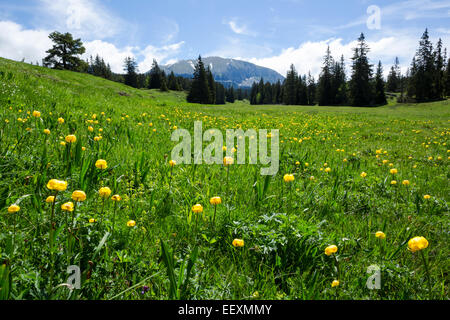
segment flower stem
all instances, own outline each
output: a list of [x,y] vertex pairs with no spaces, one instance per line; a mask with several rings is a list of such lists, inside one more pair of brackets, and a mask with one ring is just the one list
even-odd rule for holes
[[430,275],[427,260],[426,262],[425,256],[423,252],[424,251],[420,251],[425,268],[427,277],[428,286],[429,292],[429,297],[431,301],[432,293],[432,289]]

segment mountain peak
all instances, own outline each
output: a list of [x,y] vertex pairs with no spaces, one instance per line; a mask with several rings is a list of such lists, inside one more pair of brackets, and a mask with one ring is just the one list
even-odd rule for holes
[[[284,77],[274,70],[256,65],[252,63],[236,59],[213,56],[211,57],[201,58],[205,66],[210,68],[216,81],[228,87],[230,86],[239,87],[251,87],[254,82],[259,82],[263,78],[265,82],[267,81],[273,83],[277,82],[278,80],[283,81]],[[173,71],[175,75],[191,78],[195,67],[196,59],[192,59],[190,60],[182,60],[172,64],[161,66],[161,69],[168,73]]]

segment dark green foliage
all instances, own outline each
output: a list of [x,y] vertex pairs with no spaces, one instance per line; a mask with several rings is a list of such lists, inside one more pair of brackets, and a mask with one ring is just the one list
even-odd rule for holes
[[391,68],[387,81],[386,88],[388,92],[399,92],[401,85],[400,83],[401,79],[401,73],[399,65],[399,60],[396,56],[395,63]]
[[49,35],[49,37],[54,43],[53,47],[47,51],[48,56],[43,59],[43,65],[50,68],[57,69],[76,71],[85,71],[87,68],[87,64],[82,60],[78,56],[85,53],[85,49],[80,39],[73,39],[72,35],[68,33],[63,34],[56,31]]
[[331,54],[329,46],[324,59],[324,62],[321,74],[319,78],[318,89],[318,99],[319,105],[334,105],[334,94],[332,89],[333,87],[333,74],[334,60]]
[[161,81],[162,74],[161,70],[158,65],[157,61],[154,58],[153,62],[152,67],[149,74],[149,84],[148,88],[151,89],[160,89],[161,87]]
[[387,104],[387,102],[385,92],[385,86],[383,78],[383,71],[381,61],[379,61],[376,74],[375,81],[375,104],[379,105],[383,105]]
[[182,91],[182,89],[177,78],[172,71],[169,76],[168,79],[168,89],[174,91]]
[[169,91],[167,83],[167,79],[164,70],[161,74],[160,80],[161,80],[160,90],[163,92],[165,92]]
[[207,74],[203,63],[200,55],[199,57],[196,66],[195,65],[194,75],[189,93],[187,99],[188,102],[195,103],[207,104],[211,101],[209,85],[208,84]]
[[284,83],[284,95],[283,100],[284,104],[289,105],[293,105],[297,104],[298,90],[298,77],[297,73],[293,64],[292,64],[287,74],[286,79]]
[[129,86],[137,88],[138,86],[137,64],[134,58],[130,57],[126,57],[124,61],[124,71],[126,72],[124,80],[124,83]]
[[369,51],[369,47],[366,43],[364,34],[362,32],[358,40],[358,46],[354,50],[354,55],[352,59],[352,74],[350,82],[350,104],[354,106],[370,106],[373,102],[373,91],[371,83],[372,75],[372,65],[370,65],[367,55]]

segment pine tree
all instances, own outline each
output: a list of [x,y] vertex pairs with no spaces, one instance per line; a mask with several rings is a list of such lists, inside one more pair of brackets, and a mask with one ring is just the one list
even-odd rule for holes
[[446,94],[447,97],[450,96],[450,58],[448,58],[446,70],[445,82]]
[[210,100],[210,92],[209,90],[207,76],[205,68],[200,55],[194,70],[193,82],[192,80],[191,88],[187,97],[187,101],[193,103],[208,104]]
[[250,95],[250,104],[252,105],[256,105],[257,103],[258,85],[255,81],[252,85]]
[[318,95],[319,105],[323,106],[324,105],[333,105],[334,103],[333,84],[332,84],[334,60],[333,60],[329,46],[328,45],[326,54],[324,58],[324,61],[321,73],[319,78],[318,89]]
[[215,81],[212,73],[209,66],[208,67],[206,72],[207,74],[208,86],[210,98],[209,104],[216,104],[216,90]]
[[435,66],[434,70],[433,89],[431,98],[434,100],[439,100],[443,99],[445,92],[445,62],[446,58],[443,54],[442,50],[443,46],[441,38],[439,39],[434,54]]
[[149,74],[149,84],[148,88],[151,89],[160,89],[161,87],[161,70],[156,60],[154,58],[152,65],[152,67]]
[[400,79],[401,73],[399,65],[399,60],[397,56],[394,64],[391,68],[388,78],[386,86],[387,91],[390,92],[398,92],[400,88]]
[[235,101],[234,89],[233,86],[229,86],[231,87],[226,90],[226,102],[232,103],[236,102]]
[[55,69],[60,69],[76,71],[80,71],[85,68],[87,71],[87,66],[85,62],[77,56],[85,54],[85,48],[82,43],[80,39],[73,39],[72,35],[68,33],[63,34],[56,31],[49,35],[49,37],[54,43],[53,47],[47,51],[48,56],[44,58],[43,62],[45,67],[49,67]]
[[283,100],[284,104],[289,105],[297,105],[298,77],[297,73],[293,64],[292,64],[289,71],[288,70],[287,75],[283,86],[284,88],[284,93]]
[[426,29],[421,39],[418,50],[416,54],[416,63],[417,71],[414,76],[415,92],[416,100],[420,102],[424,101],[428,101],[432,99],[433,93],[434,64],[433,46],[429,39],[428,29]]
[[215,84],[216,90],[215,88],[216,94],[216,104],[225,104],[225,89],[223,85],[217,82],[215,82]]
[[385,92],[385,86],[383,78],[383,71],[381,61],[379,61],[376,73],[375,80],[375,104],[379,105],[383,105],[387,104],[387,102]]
[[371,84],[372,74],[372,67],[369,63],[367,55],[369,51],[369,48],[365,41],[365,37],[362,32],[358,40],[358,46],[354,50],[354,55],[352,59],[352,74],[350,82],[350,103],[354,106],[370,106],[373,100],[373,92]]
[[342,54],[340,62],[336,62],[333,71],[332,84],[332,88],[333,95],[332,100],[334,101],[334,105],[343,105],[347,104],[347,88],[344,57]]
[[300,105],[308,105],[308,98],[307,91],[306,76],[300,77],[300,75],[298,79],[297,104]]
[[137,64],[134,58],[130,57],[126,57],[124,61],[124,71],[126,71],[126,74],[124,78],[124,83],[129,86],[137,88],[138,86]]
[[312,77],[310,71],[308,74],[307,87],[308,105],[315,105],[316,97],[316,85],[314,77]]
[[169,91],[167,83],[167,79],[164,71],[162,71],[160,75],[160,80],[161,84],[160,87],[160,91],[164,92]]
[[169,90],[177,91],[181,91],[182,89],[178,81],[178,80],[173,71],[172,70],[168,78],[168,86]]

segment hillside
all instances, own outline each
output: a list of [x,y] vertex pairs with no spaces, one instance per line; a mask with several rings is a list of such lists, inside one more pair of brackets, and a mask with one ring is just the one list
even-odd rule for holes
[[[228,87],[232,85],[235,87],[251,87],[254,82],[259,82],[262,77],[265,82],[276,83],[279,79],[282,83],[284,77],[275,71],[271,69],[259,66],[248,62],[232,59],[227,59],[219,57],[207,57],[202,59],[206,67],[210,67],[216,81],[219,82]],[[161,67],[167,74],[173,71],[176,75],[191,78],[195,67],[196,60],[182,60],[170,65],[166,65]]]

